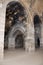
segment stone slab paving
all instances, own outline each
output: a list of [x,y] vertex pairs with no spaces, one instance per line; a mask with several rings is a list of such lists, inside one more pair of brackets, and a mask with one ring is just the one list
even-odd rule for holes
[[43,50],[37,50],[34,52],[27,52],[23,50],[11,50],[13,51],[8,50],[10,51],[5,51],[5,55],[3,60],[4,61],[0,62],[0,65],[43,65]]

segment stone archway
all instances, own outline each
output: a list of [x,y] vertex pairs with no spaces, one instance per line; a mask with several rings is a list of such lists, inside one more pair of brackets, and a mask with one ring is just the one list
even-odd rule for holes
[[[25,33],[26,29],[22,26],[24,25],[19,24],[21,25],[18,24],[16,26],[15,24],[9,33],[8,38],[8,48],[13,48],[17,47],[20,48],[20,47],[24,48],[25,46]],[[20,42],[21,40],[21,44]],[[23,45],[23,46],[22,47],[22,45]]]
[[[8,3],[7,8],[6,8],[6,22],[5,22],[4,48],[7,48],[11,46],[13,47],[13,45],[11,43],[13,43],[15,39],[15,35],[14,35],[14,37],[13,37],[13,34],[15,34],[15,32],[18,30],[21,31],[21,34],[20,35],[22,34],[23,36],[21,36],[23,38],[24,35],[24,31],[25,31],[25,21],[26,21],[26,17],[25,16],[26,14],[25,14],[25,8],[22,6],[22,4],[19,3],[18,1],[12,1],[12,2]],[[16,35],[18,34],[19,35],[17,31],[17,34]],[[13,42],[11,40],[13,40]],[[9,46],[9,45],[11,45]],[[16,46],[14,45],[14,46]],[[16,40],[17,41],[17,40]]]
[[40,44],[41,32],[41,21],[38,15],[35,15],[34,18],[34,23],[35,35],[35,48],[40,48]]

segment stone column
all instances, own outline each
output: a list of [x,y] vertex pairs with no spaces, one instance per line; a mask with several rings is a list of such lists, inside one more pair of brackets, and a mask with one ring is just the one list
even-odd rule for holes
[[0,8],[0,59],[4,58],[3,57],[4,52],[3,54],[4,51],[4,32],[5,20],[5,10],[3,6],[3,3],[2,6]]
[[35,49],[35,45],[34,34],[34,26],[30,24],[32,24],[33,23],[29,23],[27,27],[27,36],[25,40],[25,50],[29,52],[36,50]]
[[41,42],[40,47],[43,48],[43,22],[42,20],[41,29]]

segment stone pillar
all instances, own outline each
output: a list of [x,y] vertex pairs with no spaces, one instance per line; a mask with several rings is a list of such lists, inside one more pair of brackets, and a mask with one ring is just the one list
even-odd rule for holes
[[0,7],[0,59],[4,58],[3,57],[4,52],[3,54],[4,49],[4,32],[5,20],[5,13],[4,8],[2,3],[2,7]]
[[14,49],[15,47],[15,41],[14,37],[10,38],[8,40],[8,49]]
[[36,50],[35,49],[35,45],[34,34],[34,29],[33,25],[30,24],[32,23],[28,24],[27,29],[27,36],[25,40],[25,50],[29,52]]
[[43,23],[42,21],[41,28],[41,42],[40,47],[43,48]]

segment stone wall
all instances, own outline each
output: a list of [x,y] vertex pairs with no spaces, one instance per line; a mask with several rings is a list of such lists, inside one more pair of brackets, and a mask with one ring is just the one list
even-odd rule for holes
[[[40,18],[42,15],[42,18],[39,19],[43,19],[42,12],[43,12],[43,0],[15,0],[18,1],[25,7],[27,16],[27,22],[26,20],[27,30],[27,35],[25,41],[26,50],[31,48],[32,49],[34,50],[35,48],[34,33],[34,27],[33,20],[35,15],[38,14]],[[1,7],[0,5],[0,58],[4,57],[3,56],[3,54],[4,48],[3,50],[4,46],[4,36],[5,26],[5,22],[6,10],[7,4],[12,1],[14,0],[2,0],[0,3]],[[41,32],[42,30],[41,35],[41,45],[43,48],[43,25],[42,23],[42,27]],[[43,23],[43,20],[40,22]],[[1,4],[2,4],[2,5],[1,6]]]

